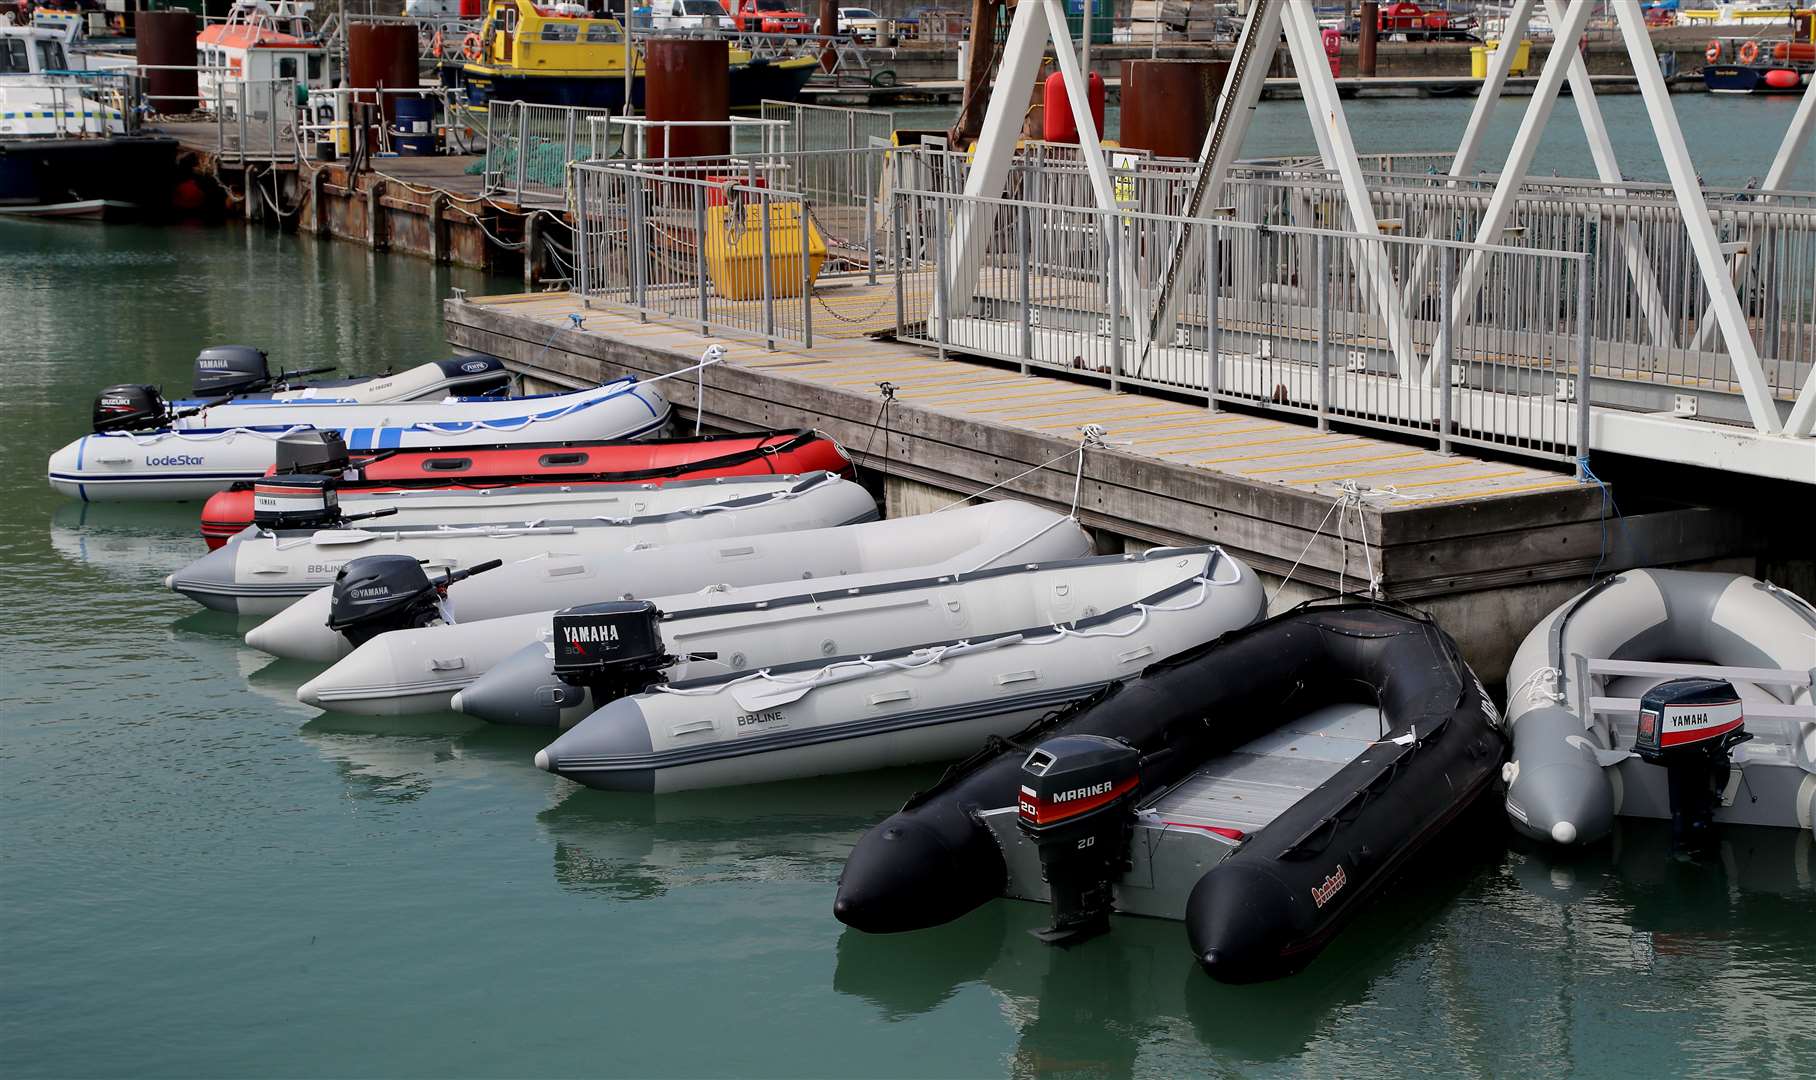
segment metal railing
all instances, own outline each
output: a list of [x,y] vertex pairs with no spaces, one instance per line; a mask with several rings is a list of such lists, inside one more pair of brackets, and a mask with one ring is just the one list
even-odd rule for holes
[[244,164],[248,162],[295,162],[301,157],[297,81],[293,79],[217,82],[214,88],[213,105],[217,131],[217,154],[222,163]]
[[811,348],[813,341],[813,272],[805,241],[809,216],[801,195],[774,187],[713,180],[643,167],[592,162],[571,166],[575,242],[574,253],[575,287],[585,305],[603,304],[636,312],[641,319],[653,317],[698,325],[703,333],[733,330],[762,338],[772,349],[780,341]]
[[763,120],[784,123],[784,138],[780,150],[866,149],[875,139],[887,144],[894,129],[894,115],[884,110],[848,108],[766,99],[760,105],[760,115]]
[[[897,189],[890,256],[896,275],[897,337],[926,345],[1102,379],[1114,387],[1135,385],[1203,395],[1209,404],[1235,403],[1314,416],[1322,429],[1335,420],[1429,437],[1443,449],[1460,442],[1549,459],[1577,459],[1586,441],[1588,398],[1578,393],[1588,359],[1589,261],[1579,254],[1213,220],[1004,200],[969,199],[950,193]],[[1147,340],[1149,316],[1172,250],[1178,245],[1200,254],[1182,280],[1178,319],[1165,340]],[[1484,286],[1456,326],[1442,297],[1463,258],[1482,258]],[[1407,309],[1400,307],[1400,286],[1422,261],[1438,267],[1430,288]]]
[[512,102],[492,101],[487,110],[487,131],[482,192],[488,196],[505,196],[522,205],[527,199],[564,202],[569,164],[607,154],[609,147],[599,146],[590,120],[608,117],[608,110]]

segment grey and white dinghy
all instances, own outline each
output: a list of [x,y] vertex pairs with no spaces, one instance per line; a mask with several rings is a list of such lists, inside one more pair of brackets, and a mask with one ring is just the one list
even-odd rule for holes
[[[681,619],[694,610],[789,608],[788,633],[757,634],[742,657],[728,654],[718,664],[766,664],[793,655],[796,635],[811,632],[812,606],[791,602],[798,597],[975,572],[986,568],[1079,557],[1091,551],[1090,539],[1074,521],[1062,515],[1029,506],[1010,513],[981,507],[852,526],[859,543],[822,529],[785,537],[802,548],[823,547],[828,556],[807,585],[799,577],[740,587],[712,586],[680,594],[652,597],[652,603]],[[412,713],[446,708],[495,665],[528,647],[541,663],[526,675],[529,695],[550,679],[546,643],[555,611],[545,610],[528,614],[379,633],[296,692],[302,702],[332,711],[378,714]],[[575,722],[592,710],[577,691],[571,704],[552,700],[532,710],[530,700],[509,696],[511,714],[498,720],[555,725],[565,707]],[[468,602],[462,591],[490,573],[450,590],[457,612]],[[884,623],[866,617],[862,629],[873,636],[888,633]],[[756,547],[757,538],[739,538],[737,547]],[[963,549],[947,546],[955,540],[969,540]],[[614,581],[612,598],[627,587]],[[853,571],[839,575],[841,562]],[[905,599],[891,610],[905,610]]]
[[[795,661],[752,671],[697,676],[698,664],[664,670],[653,666],[684,641],[646,605],[624,604],[613,612],[563,620],[556,626],[556,659],[568,677],[610,686],[649,680],[647,691],[613,699],[535,756],[538,766],[589,786],[620,791],[661,792],[777,781],[955,759],[973,751],[989,736],[1009,736],[1052,708],[1078,701],[1153,662],[1259,620],[1265,608],[1265,595],[1252,571],[1214,546],[1099,557],[1031,568],[1006,568],[943,585],[927,599],[934,615],[947,621],[948,633],[935,639],[909,637],[909,621],[891,614],[903,627],[896,647],[878,650],[816,647],[813,633],[797,643]],[[687,636],[688,650],[719,643],[715,634]],[[787,635],[785,611],[771,617],[774,632]]]
[[580,553],[620,550],[633,545],[826,527],[870,520],[878,516],[875,502],[861,486],[823,471],[799,476],[726,478],[724,483],[666,485],[648,493],[647,511],[624,517],[601,517],[388,528],[378,522],[322,530],[247,530],[166,580],[167,586],[213,609],[244,615],[271,615],[332,581],[342,566],[359,557],[382,554],[408,554],[433,571],[460,569],[493,559],[516,560],[557,550]]
[[[455,621],[466,624],[535,613],[533,628],[511,640],[510,649],[535,639],[557,609],[582,603],[685,594],[704,589],[783,583],[793,591],[803,581],[917,568],[921,577],[944,568],[978,568],[1006,556],[1022,561],[1077,557],[1089,553],[1089,542],[1076,523],[1062,514],[1022,502],[1002,501],[948,510],[943,513],[821,529],[665,544],[645,544],[606,551],[541,553],[456,584],[445,593]],[[331,664],[354,651],[349,634],[329,628],[335,585],[316,590],[251,630],[245,638],[248,645],[284,658]],[[446,656],[451,635],[435,635]],[[489,636],[505,630],[495,626],[481,632]]]
[[1740,574],[1638,569],[1607,578],[1557,608],[1528,634],[1509,669],[1506,723],[1512,735],[1513,758],[1504,768],[1507,813],[1518,832],[1544,842],[1566,845],[1590,844],[1608,834],[1616,815],[1671,820],[1678,841],[1694,846],[1720,823],[1816,829],[1816,706],[1812,702],[1812,673],[1816,666],[1816,610],[1795,594]]

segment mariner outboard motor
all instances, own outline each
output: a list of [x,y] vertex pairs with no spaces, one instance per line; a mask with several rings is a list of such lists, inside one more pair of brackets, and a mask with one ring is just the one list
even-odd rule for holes
[[276,445],[275,473],[338,474],[346,472],[350,467],[350,457],[342,432],[332,429],[307,429],[286,434],[279,438]]
[[131,431],[162,427],[170,419],[170,411],[156,386],[148,384],[120,384],[105,388],[98,393],[93,406],[93,429],[96,434],[120,431]]
[[1038,849],[1043,877],[1050,887],[1053,921],[1049,929],[1033,932],[1038,939],[1064,947],[1108,931],[1113,898],[1112,883],[1126,872],[1135,798],[1140,785],[1140,752],[1125,743],[1096,735],[1065,735],[1045,741],[1032,751],[1022,764],[1018,822],[1021,830]]
[[222,345],[204,348],[196,357],[194,391],[195,397],[224,397],[286,388],[290,380],[307,375],[325,373],[335,369],[332,365],[292,371],[281,371],[275,375],[270,372],[267,353],[263,350],[243,345]]
[[388,554],[367,556],[351,560],[338,571],[332,588],[328,628],[342,634],[355,646],[391,630],[416,628],[454,620],[446,604],[446,590],[452,584],[502,565],[502,560],[493,559],[446,575],[439,581],[432,580],[420,562],[407,555]]
[[597,603],[559,612],[553,618],[553,674],[565,683],[591,692],[593,703],[602,706],[611,700],[641,692],[662,681],[661,669],[675,662],[677,658],[667,655],[660,631],[661,613],[650,600]]
[[1664,682],[1646,692],[1641,699],[1634,751],[1643,761],[1666,768],[1673,843],[1681,847],[1699,847],[1712,837],[1715,811],[1720,807],[1731,775],[1731,748],[1753,737],[1744,730],[1743,705],[1730,681],[1693,676]]

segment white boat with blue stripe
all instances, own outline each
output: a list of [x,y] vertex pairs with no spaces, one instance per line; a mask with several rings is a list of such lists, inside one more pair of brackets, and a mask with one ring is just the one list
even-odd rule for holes
[[294,431],[313,429],[340,431],[349,450],[359,451],[632,438],[660,432],[668,422],[671,406],[652,388],[627,377],[594,388],[567,393],[515,398],[452,398],[431,402],[350,403],[328,399],[227,401],[185,410],[168,407],[153,387],[133,385],[104,389],[95,402],[95,431],[56,451],[48,462],[50,485],[63,494],[86,500],[199,500],[236,482],[264,475],[275,464],[277,440]]

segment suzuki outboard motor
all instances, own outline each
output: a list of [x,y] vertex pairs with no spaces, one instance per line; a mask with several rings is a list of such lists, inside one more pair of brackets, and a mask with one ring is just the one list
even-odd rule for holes
[[1029,754],[1022,764],[1018,819],[1021,830],[1038,848],[1043,878],[1050,887],[1053,921],[1048,929],[1033,934],[1045,942],[1064,946],[1107,932],[1113,898],[1111,886],[1127,870],[1133,806],[1140,779],[1140,753],[1125,743],[1097,735],[1067,735],[1045,741]]
[[284,434],[277,442],[275,473],[339,474],[350,468],[350,459],[342,433],[337,430],[311,429]]
[[93,428],[96,433],[138,430],[165,426],[169,419],[169,410],[157,388],[149,384],[121,384],[104,388],[96,397],[93,408]]
[[446,590],[451,584],[502,565],[502,560],[491,560],[447,575],[440,581],[432,581],[420,563],[411,556],[391,554],[360,557],[347,563],[337,573],[331,596],[327,626],[357,646],[382,633],[392,630],[424,627],[439,622],[454,622],[446,603]]
[[258,479],[253,486],[253,524],[260,529],[286,529],[319,528],[338,523],[342,520],[338,496],[338,477],[319,474],[279,474]]
[[1673,843],[1681,847],[1699,847],[1712,838],[1714,813],[1721,805],[1731,775],[1731,748],[1753,737],[1744,730],[1743,702],[1727,680],[1696,677],[1667,681],[1646,692],[1641,699],[1634,751],[1644,761],[1666,768]]
[[616,601],[588,605],[559,612],[553,618],[553,673],[564,683],[590,691],[594,705],[601,706],[615,699],[640,692],[662,681],[661,669],[675,661],[666,654],[660,631],[661,612],[650,601]]
[[270,387],[272,381],[266,351],[243,345],[222,345],[204,348],[195,359],[194,397],[214,397],[263,391]]

